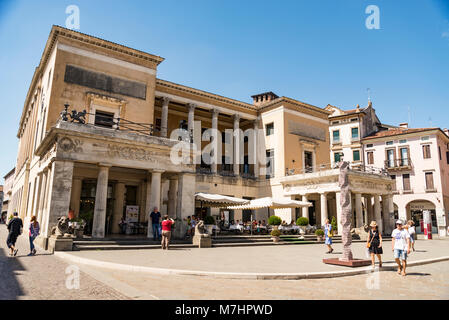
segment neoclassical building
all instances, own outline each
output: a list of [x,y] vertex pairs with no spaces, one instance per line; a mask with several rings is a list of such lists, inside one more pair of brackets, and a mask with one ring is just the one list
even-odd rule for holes
[[[338,217],[335,183],[335,170],[328,167],[333,185],[322,190],[329,196],[324,198],[319,193],[297,189],[304,179],[320,182],[329,161],[329,111],[288,97],[280,97],[271,91],[255,95],[251,104],[157,78],[157,69],[163,58],[118,44],[57,26],[53,26],[39,64],[36,69],[26,97],[18,130],[19,146],[9,211],[17,210],[26,223],[34,214],[43,227],[39,242],[45,247],[52,228],[60,216],[66,216],[69,211],[89,222],[87,232],[97,239],[119,232],[118,222],[129,215],[145,234],[150,211],[155,207],[180,221],[191,214],[223,216],[228,220],[268,219],[267,210],[245,211],[203,208],[195,201],[194,192],[207,192],[251,199],[266,196],[295,198],[310,195],[311,201],[317,194],[322,203],[316,202],[310,211],[291,210],[279,213],[287,222],[305,214],[318,225],[324,217]],[[358,220],[362,219],[358,194],[387,196],[392,181],[383,175],[364,172],[354,172],[354,181],[359,187],[354,197]],[[381,186],[381,195],[378,188],[362,186],[359,180]],[[208,154],[214,161],[208,162],[203,154]],[[215,149],[201,153],[212,145]],[[177,228],[178,236],[184,231]],[[390,214],[386,205],[385,215]]]

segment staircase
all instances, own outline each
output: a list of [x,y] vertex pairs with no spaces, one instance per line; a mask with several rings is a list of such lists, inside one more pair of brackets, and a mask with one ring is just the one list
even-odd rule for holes
[[[220,235],[222,236],[212,237],[212,243],[213,247],[226,247],[249,246],[285,245],[323,244],[324,242],[317,242],[316,235],[305,235],[303,240],[299,240],[298,235],[280,235],[281,241],[278,243],[274,243],[270,235]],[[127,250],[150,249],[161,249],[160,242],[142,238],[129,239],[113,238],[101,240],[85,238],[83,239],[74,240],[73,245],[73,250],[77,251],[84,250]],[[190,240],[171,240],[170,246],[174,248],[195,248]],[[333,243],[341,243],[341,236],[333,236]],[[357,236],[353,236],[353,242],[366,242],[359,240]],[[383,239],[388,241],[391,237],[384,236]]]

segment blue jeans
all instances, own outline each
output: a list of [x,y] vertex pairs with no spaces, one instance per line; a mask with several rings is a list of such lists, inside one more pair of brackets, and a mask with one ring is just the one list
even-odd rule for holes
[[31,236],[29,236],[30,248],[30,249],[32,252],[35,248],[34,243],[33,243],[35,239],[35,237]]
[[156,240],[156,239],[160,239],[161,237],[159,230],[159,224],[152,224],[153,235],[153,239]]
[[394,249],[394,257],[395,259],[399,259],[405,261],[407,260],[407,250]]

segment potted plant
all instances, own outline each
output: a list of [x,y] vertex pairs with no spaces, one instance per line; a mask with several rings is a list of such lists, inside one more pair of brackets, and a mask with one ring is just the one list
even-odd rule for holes
[[280,217],[276,216],[270,216],[268,220],[268,224],[274,226],[274,230],[278,230],[278,226],[282,223],[282,219]]
[[208,234],[212,235],[213,229],[214,224],[215,226],[215,218],[212,216],[206,216],[204,219],[204,224],[208,233]]
[[281,231],[276,228],[272,230],[271,233],[272,238],[271,239],[276,243],[280,241],[280,239]]
[[324,236],[324,231],[322,229],[317,229],[315,232],[316,237],[317,235],[317,241],[322,241]]
[[309,224],[309,219],[305,217],[299,217],[296,222],[296,225],[300,227],[300,232],[301,234],[305,234],[306,232],[306,228]]

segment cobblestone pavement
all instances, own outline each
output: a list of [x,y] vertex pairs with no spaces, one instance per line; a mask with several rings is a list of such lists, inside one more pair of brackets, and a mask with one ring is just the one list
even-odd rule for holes
[[[115,290],[86,274],[81,272],[79,278],[79,289],[67,289],[66,282],[69,276],[74,275],[73,269],[69,269],[70,274],[66,274],[68,264],[44,251],[37,248],[37,255],[32,257],[26,256],[29,252],[29,245],[28,238],[25,231],[19,238],[17,242],[18,253],[16,257],[9,257],[9,251],[6,245],[7,230],[5,225],[1,223],[0,228],[0,299],[33,299],[56,300],[97,299],[130,299]],[[69,284],[75,284],[76,282],[69,281]]]

